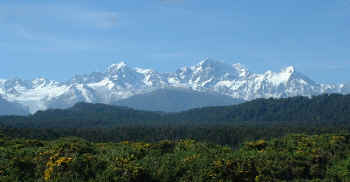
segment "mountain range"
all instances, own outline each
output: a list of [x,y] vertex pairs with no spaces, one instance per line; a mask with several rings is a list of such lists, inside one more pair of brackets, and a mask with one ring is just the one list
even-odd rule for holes
[[13,79],[0,79],[0,96],[8,102],[20,104],[24,108],[28,108],[30,113],[34,113],[40,110],[45,110],[51,108],[68,108],[79,102],[114,104],[119,102],[124,99],[141,94],[145,94],[156,91],[160,89],[175,88],[185,89],[204,93],[222,95],[237,99],[248,101],[258,98],[283,98],[297,96],[307,96],[318,95],[326,93],[338,93],[345,94],[350,92],[350,84],[325,84],[317,83],[303,74],[299,72],[292,66],[283,69],[279,72],[268,71],[262,74],[252,73],[244,66],[240,64],[235,64],[231,65],[218,61],[210,59],[206,59],[195,65],[187,67],[183,67],[172,73],[161,73],[150,69],[132,68],[123,62],[111,65],[103,72],[96,72],[85,75],[77,75],[67,81],[63,82],[39,78],[33,80]]

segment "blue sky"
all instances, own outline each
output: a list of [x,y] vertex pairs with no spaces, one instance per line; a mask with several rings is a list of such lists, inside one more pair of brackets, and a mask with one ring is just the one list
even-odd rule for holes
[[0,78],[8,78],[19,77],[25,79],[30,79],[41,76],[61,81],[66,80],[76,74],[83,74],[95,71],[104,71],[109,64],[125,61],[128,65],[153,69],[162,72],[169,72],[186,65],[192,65],[207,57],[230,63],[240,62],[253,72],[262,73],[269,69],[276,71],[289,65],[294,65],[297,71],[304,73],[317,82],[328,83],[350,82],[350,0],[292,0],[288,1],[274,0],[222,0],[218,1],[206,0],[88,0],[52,0],[48,1],[40,0],[31,1],[25,0],[1,0],[0,5]]

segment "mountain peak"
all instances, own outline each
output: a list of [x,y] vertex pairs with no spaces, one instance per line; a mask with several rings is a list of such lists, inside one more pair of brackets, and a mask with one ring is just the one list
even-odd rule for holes
[[34,78],[36,79],[32,80],[32,83],[40,83],[48,81],[46,78],[40,77],[38,78]]
[[108,71],[109,72],[122,69],[123,68],[127,67],[127,64],[123,61],[115,64],[110,65],[107,69]]
[[33,86],[38,86],[40,85],[43,86],[45,85],[50,81],[42,77],[39,78],[37,78],[33,80],[32,81]]
[[199,62],[199,64],[197,66],[205,67],[219,64],[224,64],[224,62],[219,61],[209,58],[207,58]]
[[247,76],[249,74],[248,70],[245,66],[240,63],[236,63],[232,65],[233,68],[237,70],[240,74],[238,75],[243,76]]
[[281,72],[288,73],[294,73],[295,71],[295,67],[293,66],[289,66],[281,70]]
[[196,73],[201,72],[207,72],[207,71],[220,73],[223,72],[231,72],[232,70],[232,69],[229,64],[226,64],[226,63],[222,61],[218,61],[210,58],[207,58],[201,61],[196,65],[191,67],[191,69],[195,71]]
[[0,79],[0,84],[4,84],[7,80],[5,79]]
[[6,80],[5,85],[8,88],[15,87],[30,88],[31,86],[31,85],[30,81],[23,80],[19,78],[11,78],[13,79]]

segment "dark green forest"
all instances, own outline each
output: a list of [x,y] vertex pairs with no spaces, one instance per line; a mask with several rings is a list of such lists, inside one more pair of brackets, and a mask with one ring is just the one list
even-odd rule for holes
[[160,124],[147,125],[141,124],[135,124],[115,126],[110,128],[26,128],[2,127],[2,132],[7,136],[14,138],[21,138],[45,140],[55,140],[62,137],[73,136],[85,139],[94,142],[120,142],[124,141],[143,142],[157,142],[163,140],[169,140],[174,141],[184,139],[189,139],[212,144],[226,145],[232,148],[236,148],[246,141],[262,139],[269,139],[282,137],[288,134],[307,134],[312,135],[316,134],[339,133],[350,133],[350,124],[346,123],[331,122],[327,123],[307,122],[270,122],[259,123],[253,122],[243,122],[241,123],[200,123],[202,124],[194,123]]

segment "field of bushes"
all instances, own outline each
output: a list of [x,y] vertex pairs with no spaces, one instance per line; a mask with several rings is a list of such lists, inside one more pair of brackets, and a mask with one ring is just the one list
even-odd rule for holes
[[186,139],[173,141],[166,140],[150,143],[125,141],[116,143],[96,143],[75,137],[66,137],[54,140],[43,140],[19,138],[14,138],[3,135],[0,136],[0,182],[43,182],[47,181],[58,182],[132,182],[147,181],[151,182],[202,181],[220,181],[224,182],[239,181],[245,182],[292,181],[298,182],[307,181],[319,182],[324,181],[345,182],[350,181],[350,134],[330,134],[314,135],[292,134],[279,138],[246,142],[236,149],[222,145],[218,145]]

